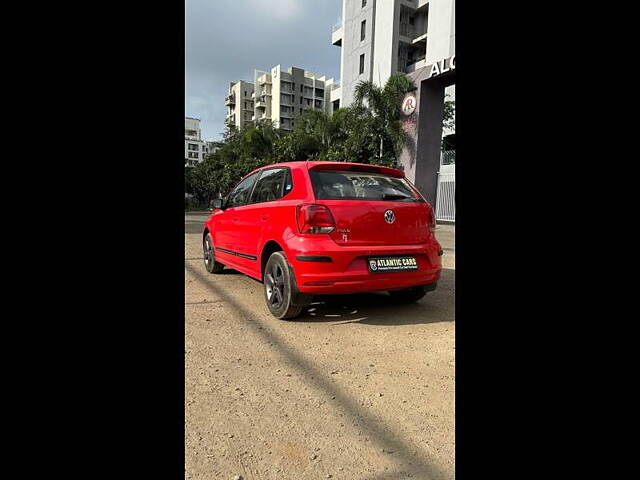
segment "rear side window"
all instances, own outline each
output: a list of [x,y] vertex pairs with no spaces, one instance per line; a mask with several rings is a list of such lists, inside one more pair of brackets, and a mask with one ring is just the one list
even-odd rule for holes
[[260,177],[256,183],[252,196],[251,203],[259,203],[273,201],[282,197],[291,191],[292,186],[289,169],[285,168],[278,168],[263,170]]
[[351,200],[378,201],[382,200],[416,202],[422,201],[405,179],[382,174],[364,172],[350,171],[310,170],[310,177],[316,199],[337,200]]
[[226,207],[238,207],[249,203],[249,197],[251,193],[251,190],[259,174],[256,173],[245,179],[239,184],[236,187],[229,195],[226,203]]

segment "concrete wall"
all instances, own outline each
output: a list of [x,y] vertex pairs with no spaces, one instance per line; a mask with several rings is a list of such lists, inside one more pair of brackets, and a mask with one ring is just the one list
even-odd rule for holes
[[[372,62],[374,46],[374,13],[379,3],[393,3],[394,0],[368,0],[366,6],[362,9],[362,0],[344,0],[342,13],[343,29],[343,36],[341,50],[341,85],[342,91],[341,106],[346,106],[352,103],[355,86],[360,80],[373,80]],[[364,41],[360,41],[361,22],[366,19],[366,36]],[[360,54],[365,54],[365,68],[363,74],[359,74]]]
[[241,80],[232,88],[236,96],[236,103],[235,107],[236,115],[236,125],[238,128],[242,128],[248,124],[252,123],[251,118],[253,114],[253,99],[251,95],[254,91],[254,84],[247,82]]
[[400,16],[400,2],[397,0],[377,0],[375,11],[375,41],[373,60],[373,70],[372,81],[379,85],[384,85],[391,74],[397,71],[398,65],[399,22]]
[[[236,128],[241,128],[252,122],[251,118],[253,114],[253,99],[251,96],[254,91],[254,84],[240,80],[240,81],[230,83],[228,93],[235,96],[235,104],[227,107],[227,117],[231,125]],[[235,121],[230,120],[232,115],[235,115]]]
[[277,65],[271,69],[272,93],[271,114],[271,118],[277,129],[280,125],[280,110],[282,102],[281,96],[282,90],[281,79],[282,81],[282,71],[280,65]]
[[431,65],[435,62],[451,56],[455,54],[455,0],[430,0],[429,5],[428,32],[426,63]]

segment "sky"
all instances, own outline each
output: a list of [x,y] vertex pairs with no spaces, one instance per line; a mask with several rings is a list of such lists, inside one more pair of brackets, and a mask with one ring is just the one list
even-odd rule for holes
[[340,72],[340,48],[331,44],[332,26],[340,21],[342,0],[186,0],[185,77],[185,116],[200,118],[203,140],[219,140],[223,131],[226,112],[224,101],[230,82],[240,80],[253,82],[254,69],[267,70],[278,64],[285,70],[292,66],[303,68],[312,72],[339,80]]

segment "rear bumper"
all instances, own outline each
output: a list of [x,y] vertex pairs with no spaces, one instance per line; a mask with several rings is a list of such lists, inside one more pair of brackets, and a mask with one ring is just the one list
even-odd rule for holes
[[[295,273],[296,282],[300,292],[315,294],[342,294],[375,291],[402,289],[420,285],[434,285],[439,279],[442,267],[441,262],[442,248],[433,236],[428,243],[415,245],[373,246],[340,246],[327,236],[310,237],[306,236],[293,236],[287,241],[288,257]],[[419,266],[417,271],[379,273],[370,273],[367,264],[367,256],[414,255]]]

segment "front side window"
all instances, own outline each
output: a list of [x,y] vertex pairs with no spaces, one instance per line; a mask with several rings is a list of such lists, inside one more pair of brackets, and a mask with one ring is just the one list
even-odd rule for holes
[[248,203],[252,187],[257,178],[257,173],[245,179],[239,184],[236,187],[229,195],[226,203],[226,207],[236,207],[244,205]]
[[291,191],[292,187],[289,170],[285,168],[279,168],[275,169],[268,169],[263,171],[253,191],[251,203],[259,203],[273,201],[281,198]]
[[405,179],[382,174],[365,172],[349,171],[311,170],[310,175],[314,193],[316,199],[335,200],[392,201],[400,201],[415,202],[422,201],[419,196],[411,187]]

